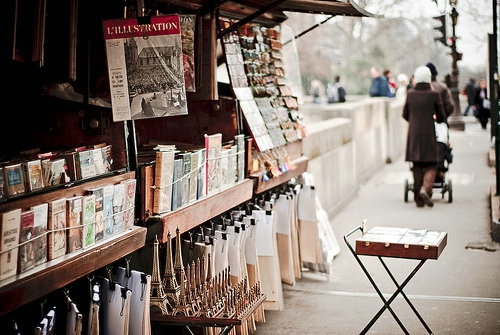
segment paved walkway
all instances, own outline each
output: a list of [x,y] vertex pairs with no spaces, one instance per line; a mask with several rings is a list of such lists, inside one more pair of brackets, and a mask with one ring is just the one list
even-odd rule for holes
[[[416,208],[411,191],[408,202],[404,202],[404,181],[411,176],[408,163],[401,157],[385,167],[359,188],[358,196],[330,221],[341,249],[333,262],[331,275],[303,272],[301,277],[293,287],[284,284],[285,311],[265,311],[266,322],[257,324],[256,335],[304,334],[359,334],[382,306],[381,301],[344,242],[343,236],[366,219],[368,227],[379,226],[391,226],[444,231],[448,233],[448,243],[439,259],[427,261],[404,290],[434,334],[448,334],[487,335],[500,334],[500,248],[490,238],[490,189],[495,183],[495,174],[488,164],[489,130],[483,130],[473,117],[465,117],[466,131],[451,131],[450,140],[453,146],[454,161],[446,177],[452,184],[453,201],[449,204],[447,193],[442,200],[439,194],[434,194],[434,207]],[[411,335],[428,334],[405,301],[400,296],[391,305]],[[362,260],[385,296],[390,297],[396,288],[376,257],[366,257]],[[389,312],[385,311],[367,334],[405,334]],[[402,281],[416,265],[416,261],[400,259],[384,259],[398,280]],[[354,233],[352,243],[360,234]]]

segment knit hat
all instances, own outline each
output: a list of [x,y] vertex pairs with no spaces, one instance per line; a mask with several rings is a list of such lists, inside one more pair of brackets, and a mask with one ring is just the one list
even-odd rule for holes
[[417,67],[414,73],[415,82],[418,83],[430,83],[431,81],[431,73],[430,69],[426,66],[421,66]]
[[425,65],[430,69],[431,72],[431,76],[435,78],[438,74],[437,70],[435,66],[432,62],[429,62]]

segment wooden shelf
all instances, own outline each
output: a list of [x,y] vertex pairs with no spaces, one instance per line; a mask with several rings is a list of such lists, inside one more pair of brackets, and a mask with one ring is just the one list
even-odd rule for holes
[[53,291],[61,288],[80,278],[121,258],[137,250],[145,245],[146,234],[147,228],[135,226],[119,234],[97,243],[92,247],[69,254],[48,262],[24,273],[4,280],[0,282],[0,315],[4,314],[45,295]]
[[28,209],[29,207],[37,204],[49,202],[60,198],[69,197],[76,195],[81,195],[85,194],[87,190],[107,184],[116,184],[122,181],[135,178],[135,171],[125,172],[121,170],[89,179],[80,180],[62,185],[57,186],[44,189],[38,192],[28,193],[23,194],[16,197],[5,198],[0,204],[0,212],[6,212],[17,208]]
[[291,161],[295,166],[295,168],[277,177],[275,177],[267,181],[262,181],[262,177],[261,174],[254,174],[250,176],[254,180],[255,184],[254,189],[255,194],[259,194],[276,187],[288,181],[293,178],[298,176],[307,171],[308,163],[309,159],[305,156],[303,156]]
[[218,215],[251,199],[253,195],[253,181],[250,179],[246,179],[232,186],[213,194],[208,195],[194,202],[172,212],[159,215],[159,218],[162,222],[162,234],[158,238],[161,243],[165,243],[169,232],[175,238],[176,229],[179,228],[181,234],[194,228]]
[[156,324],[185,326],[206,327],[230,327],[242,325],[262,303],[266,300],[266,296],[263,294],[243,315],[238,318],[209,317],[186,316],[170,315],[166,315],[158,313],[152,313],[150,316],[151,324]]

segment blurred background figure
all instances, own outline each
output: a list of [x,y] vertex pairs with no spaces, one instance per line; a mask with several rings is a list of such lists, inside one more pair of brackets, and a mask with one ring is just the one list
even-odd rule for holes
[[340,82],[340,76],[337,75],[333,83],[332,82],[328,83],[326,91],[327,97],[327,102],[330,103],[341,103],[346,101],[345,96],[345,91],[343,87]]
[[477,89],[478,91],[478,86],[477,86],[475,77],[471,76],[461,91],[461,94],[467,98],[467,105],[464,111],[463,112],[463,116],[467,116],[469,111],[474,104],[474,100]]
[[486,129],[490,115],[490,107],[491,107],[487,92],[486,81],[485,79],[480,79],[479,83],[479,87],[475,95],[474,103],[474,107],[477,112],[477,118],[481,124],[482,129]]
[[389,85],[390,96],[388,97],[394,97],[396,92],[397,86],[396,82],[392,76],[392,74],[390,70],[389,69],[385,69],[383,73],[383,74],[387,81]]
[[320,104],[322,101],[320,94],[322,91],[321,87],[323,86],[319,80],[315,79],[311,81],[311,85],[309,93],[313,98],[313,102],[316,104]]
[[403,73],[402,73],[397,76],[397,80],[398,88],[397,86],[395,97],[399,99],[406,99],[407,90],[409,82],[407,75]]
[[443,106],[446,116],[445,122],[448,126],[447,119],[453,113],[454,109],[454,104],[452,99],[451,92],[446,84],[437,80],[438,72],[436,66],[432,62],[428,62],[426,65],[429,69],[431,73],[431,85],[432,89],[439,93]]
[[369,94],[370,94],[371,97],[390,97],[392,96],[390,91],[389,84],[389,83],[386,77],[380,74],[380,72],[376,67],[372,67],[370,71],[371,72],[372,80]]

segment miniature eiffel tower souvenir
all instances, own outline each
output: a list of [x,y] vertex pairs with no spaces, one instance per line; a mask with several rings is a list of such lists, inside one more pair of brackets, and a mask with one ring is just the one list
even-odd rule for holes
[[159,262],[158,249],[159,243],[157,237],[155,236],[154,244],[153,267],[151,282],[151,288],[150,305],[159,307],[162,314],[168,314],[168,309],[169,303],[161,281],[160,272]]
[[185,284],[184,276],[185,278],[184,268],[181,268],[181,270],[180,275],[182,279],[180,287],[179,299],[178,303],[175,307],[172,312],[172,315],[188,316],[192,316],[195,314],[194,313],[190,305],[186,300],[185,287],[184,282]]
[[173,266],[172,249],[171,236],[169,231],[167,236],[166,251],[166,261],[164,274],[162,284],[170,305],[173,306],[177,305],[179,296],[180,287],[177,281]]

